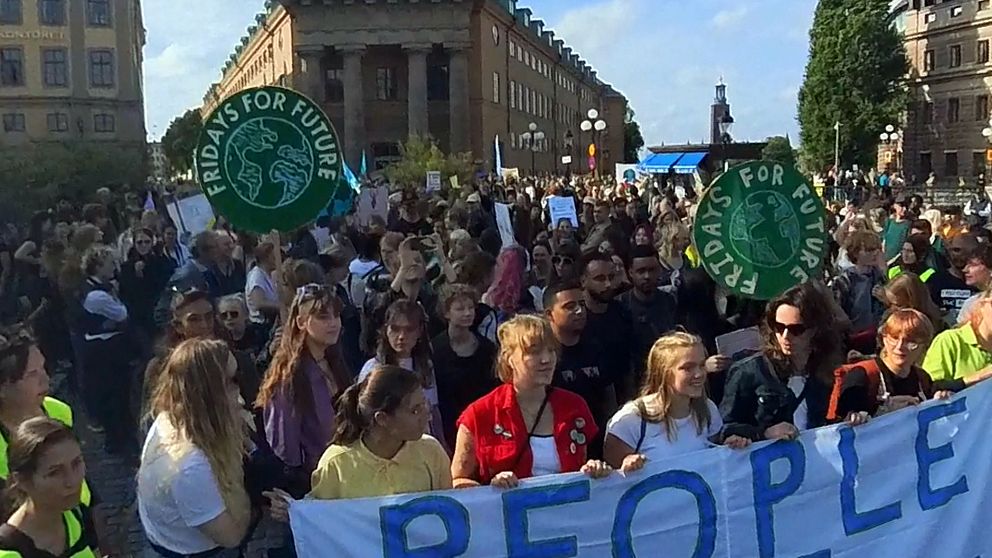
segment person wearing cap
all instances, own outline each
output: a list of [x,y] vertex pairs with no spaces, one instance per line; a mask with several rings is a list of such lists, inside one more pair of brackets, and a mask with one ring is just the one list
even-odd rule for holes
[[418,205],[418,197],[416,192],[412,190],[403,190],[397,218],[390,224],[389,229],[393,231],[399,232],[405,236],[423,236],[431,234],[433,230],[431,226],[423,216]]
[[908,235],[911,221],[907,216],[909,199],[905,194],[898,194],[894,201],[892,214],[883,226],[882,236],[885,261],[889,261],[899,256],[906,238]]

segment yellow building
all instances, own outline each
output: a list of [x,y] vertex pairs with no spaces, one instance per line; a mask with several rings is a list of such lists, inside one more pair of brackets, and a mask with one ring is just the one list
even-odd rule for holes
[[0,144],[7,145],[29,142],[81,140],[145,145],[145,130],[142,85],[142,51],[145,41],[140,0],[0,0],[0,116],[2,120]]

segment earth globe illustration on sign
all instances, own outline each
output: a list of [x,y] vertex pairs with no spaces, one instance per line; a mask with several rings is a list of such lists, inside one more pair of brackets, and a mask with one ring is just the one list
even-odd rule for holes
[[734,248],[741,257],[756,266],[770,268],[782,266],[791,260],[797,253],[801,239],[800,222],[789,201],[784,195],[774,191],[761,191],[749,195],[736,209],[732,215],[730,226],[730,239]]
[[288,205],[297,200],[311,182],[316,166],[313,147],[301,130],[287,120],[269,117],[259,117],[247,121],[236,129],[227,145],[224,158],[224,164],[233,188],[245,202],[261,208],[274,209]]

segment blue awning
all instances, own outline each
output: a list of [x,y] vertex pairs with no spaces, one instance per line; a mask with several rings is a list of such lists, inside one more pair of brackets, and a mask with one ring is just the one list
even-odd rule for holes
[[677,174],[692,174],[696,171],[707,154],[706,152],[690,152],[683,155],[673,167],[674,172]]
[[665,174],[670,172],[672,165],[684,154],[680,152],[674,153],[652,153],[638,164],[638,170],[649,173],[656,174]]

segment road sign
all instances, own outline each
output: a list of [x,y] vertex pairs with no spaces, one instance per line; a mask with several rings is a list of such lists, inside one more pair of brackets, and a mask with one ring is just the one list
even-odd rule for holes
[[595,144],[589,144],[587,152],[588,152],[589,157],[595,157],[596,153],[596,148]]
[[755,161],[734,167],[716,179],[703,196],[696,214],[693,237],[705,269],[717,282],[733,292],[748,298],[767,300],[777,296],[791,287],[817,275],[827,252],[824,206],[806,180],[794,167],[766,161]]
[[318,105],[298,92],[278,87],[247,88],[223,101],[204,122],[196,151],[195,166],[200,185],[213,207],[236,227],[262,233],[273,230],[292,231],[315,219],[328,204],[339,188],[348,188],[343,178],[340,144],[334,127]]
[[596,166],[596,159],[593,155],[588,158],[588,166],[589,170],[595,170]]
[[561,163],[564,165],[568,165],[572,163],[572,158],[570,155],[566,155],[561,157]]

